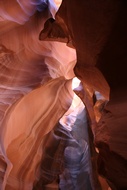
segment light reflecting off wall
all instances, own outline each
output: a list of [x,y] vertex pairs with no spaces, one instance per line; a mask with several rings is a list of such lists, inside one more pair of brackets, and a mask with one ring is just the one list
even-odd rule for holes
[[[70,131],[71,131],[74,124],[76,120],[78,115],[82,112],[85,107],[83,103],[79,97],[74,93],[74,95],[71,106],[70,107],[68,110],[59,121],[61,125]],[[75,76],[72,80],[72,89],[74,89],[78,87],[81,81],[76,77]]]
[[63,0],[54,0],[57,6],[58,7],[59,7],[62,1]]

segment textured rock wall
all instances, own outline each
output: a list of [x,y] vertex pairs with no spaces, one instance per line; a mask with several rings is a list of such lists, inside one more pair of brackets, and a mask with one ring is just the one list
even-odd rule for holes
[[[55,20],[48,20],[46,23],[47,28],[46,32],[47,36],[44,36],[42,31],[40,34],[40,39],[43,40],[49,39],[53,40],[53,35],[55,40],[60,41],[64,41],[68,46],[72,46],[76,48],[77,62],[74,70],[76,75],[79,77],[83,84],[83,90],[78,94],[85,104],[90,117],[92,130],[94,137],[94,141],[99,150],[99,160],[98,165],[100,174],[107,179],[108,182],[113,190],[127,189],[126,178],[126,173],[127,169],[126,164],[126,134],[127,112],[126,105],[127,87],[126,83],[127,79],[126,71],[127,51],[126,45],[127,43],[127,4],[125,0],[119,1],[110,0],[102,1],[95,1],[91,0],[89,1],[63,0],[61,5],[55,17]],[[98,91],[109,101],[104,105],[102,100],[103,107],[98,101],[93,103],[93,92]],[[102,111],[102,116],[96,124],[96,117],[95,111]],[[93,110],[94,104],[96,102],[95,107],[94,111]]]
[[40,30],[43,28],[44,23],[49,17],[54,15],[57,9],[53,1],[35,1],[31,0],[25,1],[15,1],[11,2],[7,0],[0,2],[0,10],[1,14],[0,21],[0,67],[1,71],[0,78],[0,155],[0,189],[17,190],[19,189],[24,190],[32,189],[34,184],[39,178],[39,168],[45,145],[45,142],[48,137],[48,133],[52,130],[60,118],[68,109],[71,104],[73,96],[73,93],[71,89],[71,79],[74,75],[72,68],[74,67],[75,61],[75,51],[67,48],[65,44],[60,44],[53,42],[40,42],[38,38]]
[[[0,179],[0,189],[12,190],[45,189],[63,189],[82,190],[86,189],[105,190],[109,188],[106,182],[99,176],[101,187],[98,181],[98,173],[106,179],[112,190],[123,190],[127,189],[127,183],[126,179],[127,173],[126,134],[127,112],[126,103],[127,87],[126,83],[127,79],[126,70],[127,50],[126,46],[127,42],[127,4],[125,0],[101,0],[95,1],[91,0],[87,1],[78,0],[63,0],[58,12],[53,0],[48,1],[30,0],[18,1],[0,0],[0,67],[1,71],[0,78]],[[87,114],[81,116],[80,114],[73,117],[71,105],[74,95],[71,86],[72,79],[75,75],[80,78],[82,83],[74,91],[79,96],[86,107]],[[62,124],[58,124],[58,120],[62,117]],[[69,127],[73,122],[73,129]],[[98,92],[104,96],[97,95]]]

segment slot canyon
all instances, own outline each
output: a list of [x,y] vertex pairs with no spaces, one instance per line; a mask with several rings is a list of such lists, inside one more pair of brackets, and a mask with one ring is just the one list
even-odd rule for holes
[[0,0],[0,190],[127,190],[127,68],[127,0]]

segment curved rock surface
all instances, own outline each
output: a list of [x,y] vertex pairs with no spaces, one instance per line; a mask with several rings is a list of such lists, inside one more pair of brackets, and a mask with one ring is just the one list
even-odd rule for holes
[[[126,71],[127,51],[127,2],[124,0],[100,0],[96,1],[92,0],[63,0],[60,6],[61,1],[45,0],[13,0],[10,4],[10,0],[0,0],[0,67],[1,71],[0,78],[0,190],[37,190],[44,189],[48,190],[52,189],[71,190],[106,190],[110,188],[113,190],[123,190],[127,189],[127,155],[126,151],[127,139],[126,131],[127,115],[127,87],[126,83],[127,79]],[[72,78],[76,75],[82,82],[72,90]],[[78,104],[73,104],[75,96],[74,92],[81,98],[83,107]],[[106,181],[99,176],[98,179],[98,172]],[[58,9],[54,2],[60,7]]]
[[[39,31],[41,30],[46,19],[54,15],[57,9],[53,1],[47,2],[49,1],[13,1],[13,5],[8,0],[0,2],[1,17],[0,22],[0,66],[1,70],[0,79],[0,128],[1,132],[0,155],[0,189],[11,189],[15,190],[20,189],[32,189],[34,182],[38,180],[39,166],[42,156],[43,148],[45,145],[45,140],[48,134],[54,127],[60,118],[68,109],[71,104],[73,96],[73,93],[71,89],[71,79],[74,75],[72,68],[75,63],[75,51],[68,48],[63,44],[59,44],[54,42],[50,43],[46,42],[43,43],[38,40]],[[66,54],[69,56],[64,56]]]

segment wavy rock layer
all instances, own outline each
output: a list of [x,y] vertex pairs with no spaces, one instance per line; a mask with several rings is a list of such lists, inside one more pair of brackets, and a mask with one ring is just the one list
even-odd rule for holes
[[[44,136],[50,132],[58,120],[69,107],[72,99],[72,95],[68,93],[68,87],[66,87],[66,81],[64,80],[56,79],[37,89],[25,96],[19,101],[12,106],[7,113],[6,118],[2,123],[3,129],[1,132],[2,155],[1,156],[5,158],[5,161],[8,157],[7,167],[5,171],[6,178],[7,182],[3,181],[8,184],[6,189],[14,188],[12,189],[32,189],[33,183],[35,179],[35,170],[37,170],[37,166],[41,159],[44,144]],[[45,97],[50,97],[48,101],[44,102]],[[52,119],[49,122],[49,114]],[[55,90],[53,89],[57,89],[57,95]],[[36,96],[37,100],[34,100]],[[52,94],[52,97],[49,95]],[[61,97],[61,99],[58,98]]]
[[[0,190],[30,190],[51,189],[94,190],[107,189],[109,185],[114,190],[123,190],[127,189],[127,155],[126,150],[127,140],[127,132],[126,127],[127,119],[126,115],[127,111],[127,87],[126,83],[127,79],[126,71],[127,53],[127,4],[125,0],[101,0],[95,1],[91,0],[87,1],[78,0],[63,0],[58,12],[53,0],[30,0],[16,1],[0,0],[0,67],[1,71],[0,78]],[[79,87],[74,90],[86,106],[87,113],[76,108],[72,109],[74,94],[71,88],[71,80],[76,74],[81,80]],[[100,180],[102,188],[98,182],[98,173],[108,181],[108,186],[105,181]],[[75,50],[67,47],[61,42],[65,42],[68,46],[76,49],[76,57]],[[103,94],[100,99],[97,95],[97,93]],[[94,146],[97,147],[97,153]],[[59,42],[52,42],[55,40]]]
[[73,93],[71,89],[71,80],[68,80],[74,77],[73,68],[75,64],[75,51],[68,48],[63,44],[52,42],[40,42],[38,38],[40,30],[43,28],[44,23],[49,17],[54,16],[57,9],[53,1],[36,1],[32,0],[22,1],[15,1],[11,2],[6,0],[0,2],[0,10],[1,14],[0,21],[0,67],[1,71],[0,78],[0,140],[0,189],[13,190],[18,190],[19,189],[24,190],[33,189],[34,183],[39,180],[40,170],[39,170],[44,148],[48,137],[48,133],[53,129],[60,118],[67,111],[71,104],[73,97]]

